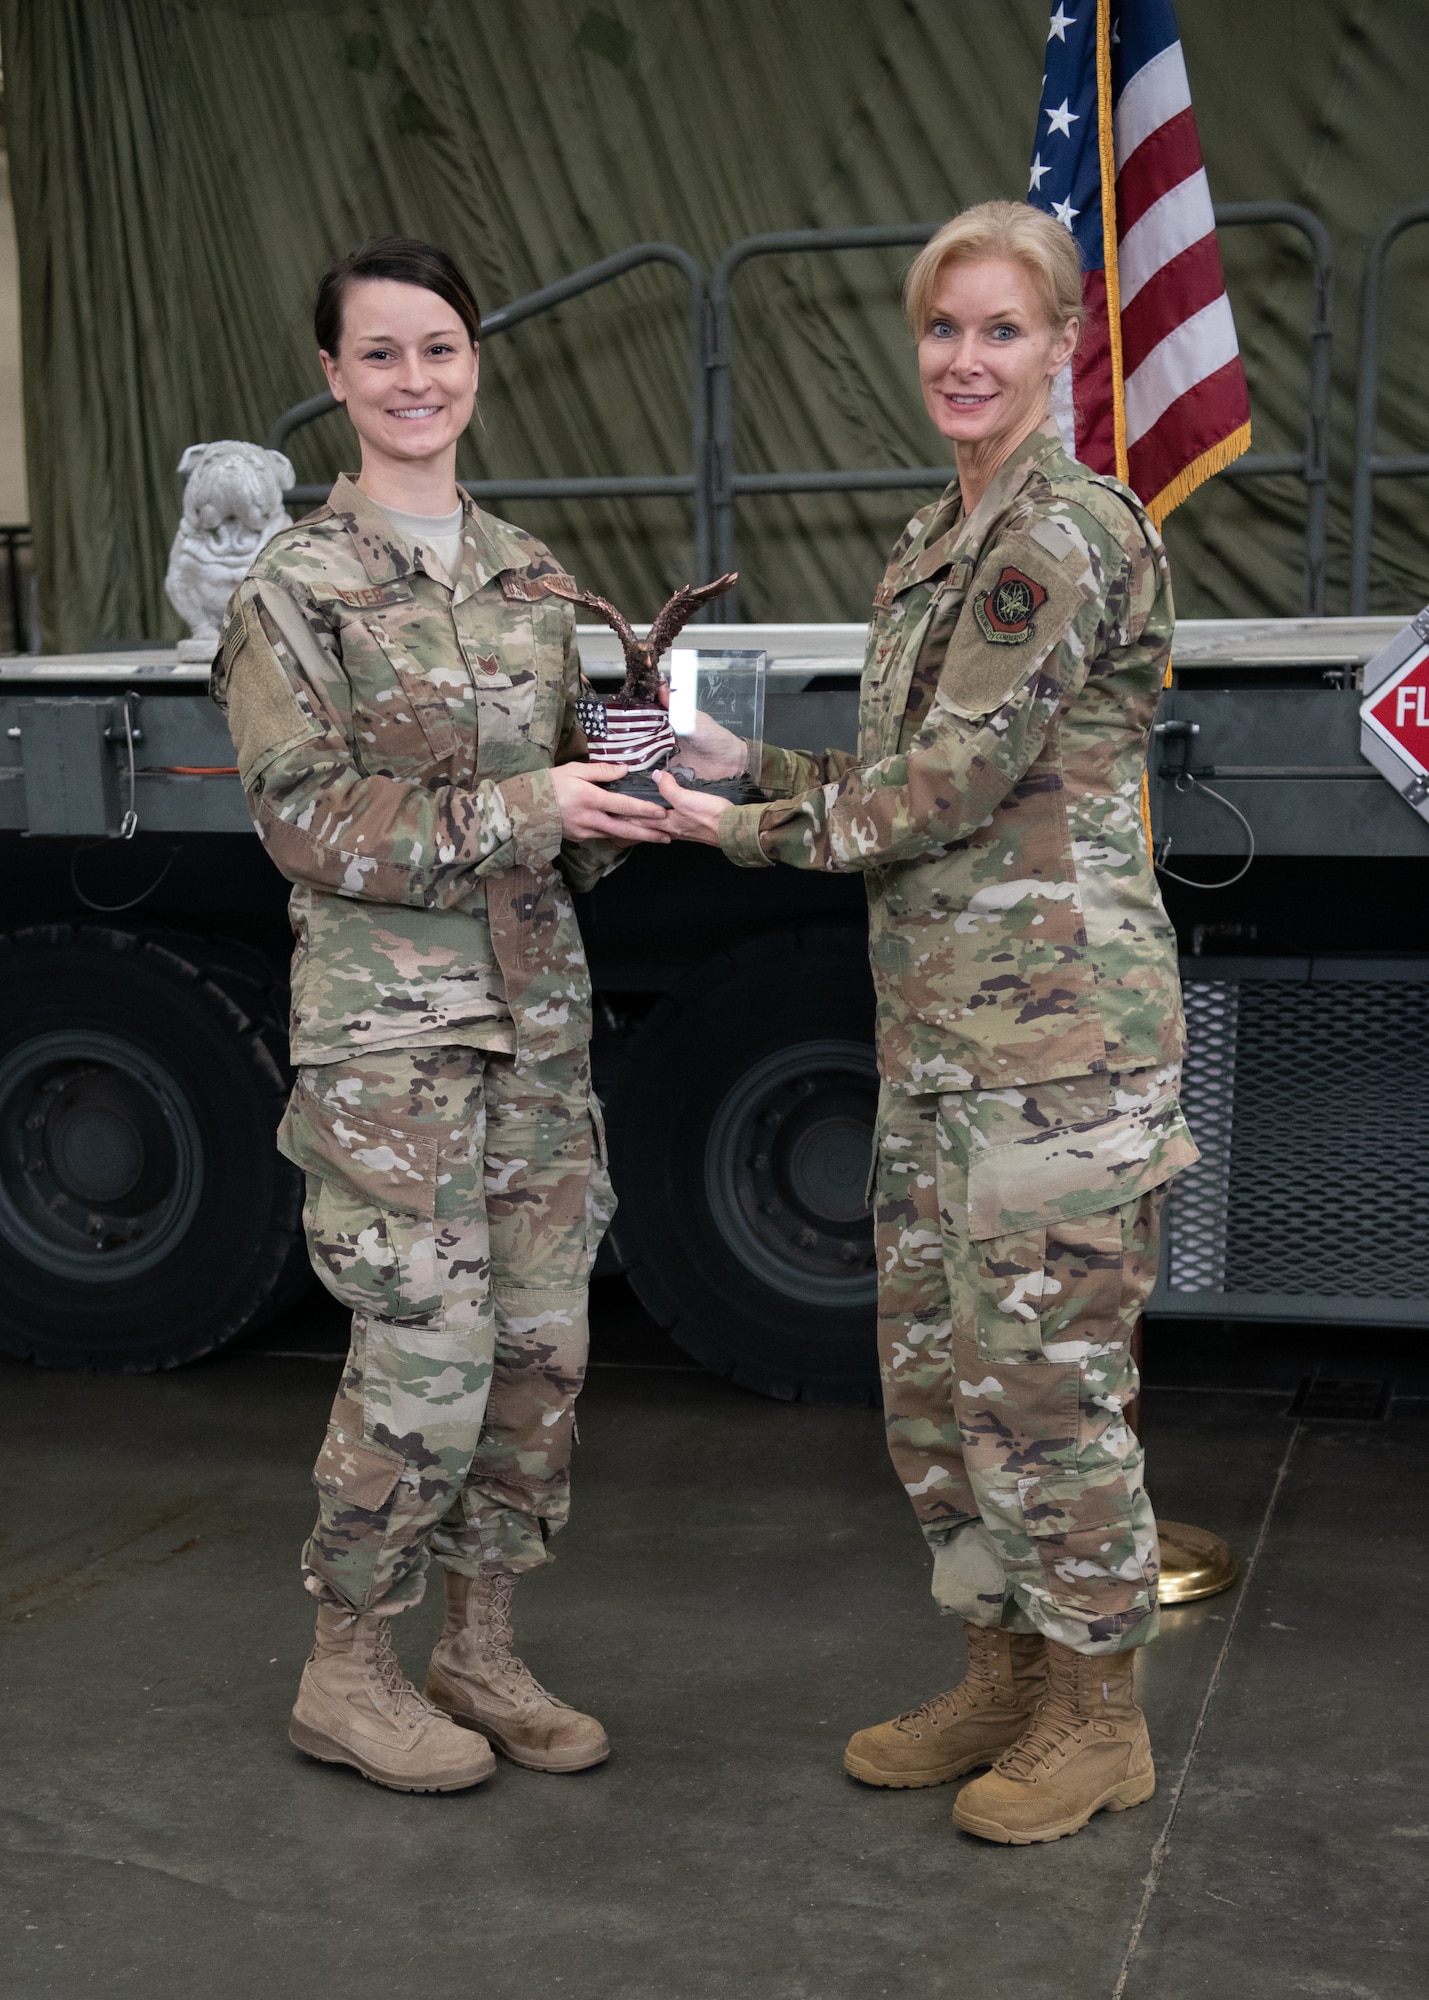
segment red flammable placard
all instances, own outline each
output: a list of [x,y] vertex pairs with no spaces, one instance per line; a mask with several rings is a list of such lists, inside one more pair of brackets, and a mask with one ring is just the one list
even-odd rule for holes
[[1361,709],[1362,720],[1420,774],[1429,774],[1429,646],[1416,652]]

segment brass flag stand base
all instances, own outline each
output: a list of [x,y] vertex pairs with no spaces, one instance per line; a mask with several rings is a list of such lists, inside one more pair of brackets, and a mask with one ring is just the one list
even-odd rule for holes
[[[1231,1587],[1238,1576],[1238,1564],[1229,1546],[1220,1536],[1189,1524],[1157,1518],[1162,1563],[1157,1601],[1163,1606],[1175,1606],[1210,1597]],[[1139,1395],[1126,1412],[1127,1423],[1137,1437],[1142,1437]],[[1139,1318],[1132,1339],[1132,1357],[1140,1374],[1142,1359],[1142,1322]]]
[[1158,1520],[1161,1555],[1161,1572],[1158,1596],[1161,1606],[1185,1604],[1223,1592],[1235,1582],[1238,1572],[1236,1560],[1225,1540],[1208,1531],[1177,1521]]

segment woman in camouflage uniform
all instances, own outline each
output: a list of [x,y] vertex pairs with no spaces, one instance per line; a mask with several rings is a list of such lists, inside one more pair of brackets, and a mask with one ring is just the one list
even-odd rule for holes
[[1155,1787],[1145,1721],[1132,1696],[1133,1652],[1155,1634],[1158,1551],[1139,1445],[1122,1416],[1138,1387],[1129,1341],[1156,1272],[1159,1210],[1166,1181],[1196,1156],[1176,1102],[1183,1033],[1174,935],[1158,896],[1139,805],[1146,749],[1174,624],[1161,540],[1133,494],[1068,457],[1049,413],[1052,386],[1077,347],[1082,302],[1075,244],[1059,223],[1021,203],[985,203],[944,227],[911,268],[906,297],[928,413],[954,448],[958,477],[900,537],[873,602],[856,755],[766,749],[758,780],[777,804],[719,809],[661,780],[676,835],[717,842],[737,864],[863,871],[868,885],[882,1083],[876,1169],[881,1357],[890,1452],[934,1555],[934,1597],[965,1621],[970,1667],[961,1685],[850,1741],[845,1768],[872,1785],[926,1786],[994,1765],[958,1796],[957,1823],[991,1840],[1020,1843],[1076,1832],[1096,1810],[1140,1804]]
[[[546,1542],[566,1519],[573,1408],[585,1366],[587,1277],[612,1206],[589,1067],[590,987],[570,891],[591,886],[630,841],[663,838],[661,809],[603,791],[619,768],[587,766],[574,704],[580,685],[570,578],[533,537],[484,513],[455,486],[456,446],[474,411],[480,318],[468,285],[443,252],[394,238],[333,266],[319,292],[315,324],[324,368],[362,443],[360,476],[339,478],[325,507],[269,542],[231,603],[213,690],[226,707],[254,823],[274,863],[294,883],[292,1056],[299,1075],[278,1143],[307,1175],[305,1226],[316,1273],[354,1313],[352,1347],[314,1476],[321,1511],[302,1563],[319,1622],[289,1731],[299,1748],[402,1790],[453,1790],[481,1781],[494,1766],[486,1736],[514,1760],[546,1771],[580,1770],[609,1754],[600,1724],[548,1696],[512,1652],[508,1605],[517,1576],[547,1559]],[[419,1600],[431,1553],[444,1569],[448,1612],[422,1694],[405,1679],[390,1646],[390,1616]]]

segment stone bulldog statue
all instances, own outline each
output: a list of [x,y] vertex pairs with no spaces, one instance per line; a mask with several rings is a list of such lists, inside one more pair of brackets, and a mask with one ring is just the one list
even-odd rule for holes
[[220,622],[231,594],[264,544],[293,521],[282,504],[282,492],[294,483],[294,470],[284,454],[242,441],[228,440],[190,446],[181,456],[176,470],[187,476],[180,524],[172,546],[164,587],[170,602],[191,627],[192,638],[179,644],[179,658],[209,661],[218,646]]

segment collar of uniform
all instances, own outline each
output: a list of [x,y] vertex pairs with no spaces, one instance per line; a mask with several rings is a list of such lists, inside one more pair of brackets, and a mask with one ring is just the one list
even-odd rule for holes
[[1002,516],[1027,479],[1048,460],[1063,451],[1061,436],[1054,421],[1049,417],[1020,444],[997,472],[966,523],[965,540],[974,561],[993,524]]
[[[333,513],[344,521],[369,584],[378,586],[406,580],[414,569],[408,551],[394,536],[387,514],[361,490],[350,476],[343,473],[336,481],[327,502]],[[453,598],[457,603],[504,571],[528,566],[530,556],[498,522],[479,508],[468,493],[463,491],[463,548]]]
[[897,595],[959,562],[965,564],[964,582],[975,567],[983,541],[1032,472],[1063,451],[1061,436],[1050,418],[1019,445],[997,473],[970,517],[963,512],[959,480],[955,476],[932,510],[920,534],[914,538],[891,577],[886,578],[875,597],[875,603],[886,608]]
[[895,589],[900,591],[925,580],[950,563],[966,527],[959,482],[955,476],[937,502],[921,533],[912,544],[902,560]]
[[378,586],[406,580],[412,572],[413,565],[407,551],[394,536],[391,524],[385,512],[363,492],[348,474],[338,476],[327,502],[333,513],[344,521],[369,585]]
[[530,550],[519,543],[503,523],[483,511],[463,488],[462,501],[464,514],[462,551],[454,601],[459,603],[472,592],[481,588],[503,572],[528,568],[531,560]]

